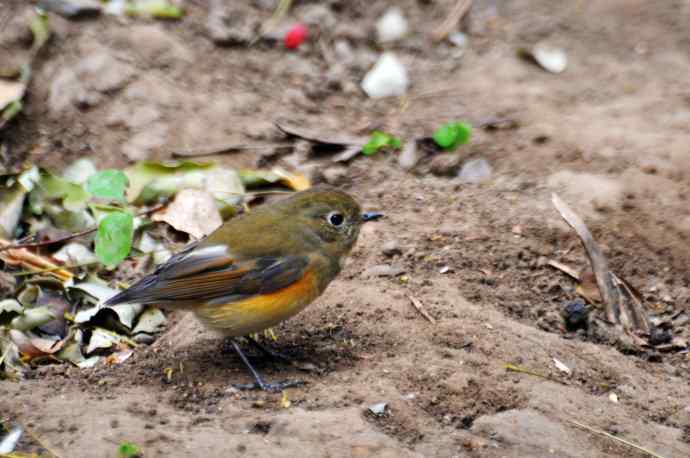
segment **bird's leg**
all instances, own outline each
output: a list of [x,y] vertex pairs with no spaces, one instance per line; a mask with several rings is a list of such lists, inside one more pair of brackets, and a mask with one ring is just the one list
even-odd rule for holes
[[286,356],[279,352],[275,351],[259,342],[253,338],[249,336],[244,336],[250,343],[267,356],[275,360],[278,360],[288,364],[292,364],[292,360]]
[[235,384],[234,387],[240,389],[260,389],[265,391],[278,392],[286,388],[302,385],[305,382],[299,381],[287,381],[275,383],[265,383],[257,370],[252,366],[248,359],[235,340],[233,339],[230,341],[234,349],[250,372],[256,381],[251,384]]

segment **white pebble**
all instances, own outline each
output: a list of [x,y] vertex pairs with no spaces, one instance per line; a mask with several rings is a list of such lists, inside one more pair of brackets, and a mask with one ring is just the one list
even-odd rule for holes
[[484,158],[477,158],[464,163],[459,173],[460,180],[465,183],[481,183],[490,179],[492,174],[492,169],[490,164]]
[[407,90],[409,83],[407,72],[404,66],[393,53],[383,53],[372,69],[366,74],[361,84],[362,88],[369,97],[374,98],[378,98],[404,95]]
[[376,29],[378,40],[381,43],[396,41],[401,39],[408,33],[408,24],[401,9],[397,7],[390,7],[380,18],[376,24]]

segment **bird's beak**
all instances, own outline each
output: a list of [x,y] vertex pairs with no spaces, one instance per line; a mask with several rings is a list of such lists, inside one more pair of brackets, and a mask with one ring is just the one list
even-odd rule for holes
[[362,214],[362,220],[363,222],[374,221],[384,216],[382,213],[376,212],[366,212]]

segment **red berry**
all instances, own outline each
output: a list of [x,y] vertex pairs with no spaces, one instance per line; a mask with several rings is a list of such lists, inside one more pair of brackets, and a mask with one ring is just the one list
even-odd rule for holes
[[291,49],[295,49],[299,47],[304,41],[308,35],[308,28],[303,24],[295,24],[289,29],[284,38],[284,44],[286,48]]

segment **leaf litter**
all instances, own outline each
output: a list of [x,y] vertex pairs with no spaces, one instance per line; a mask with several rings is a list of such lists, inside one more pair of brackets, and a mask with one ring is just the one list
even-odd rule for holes
[[686,341],[679,337],[674,337],[668,332],[669,339],[661,339],[656,336],[663,332],[663,328],[671,329],[674,327],[673,318],[661,319],[651,316],[651,308],[645,303],[641,294],[627,281],[613,272],[609,267],[608,261],[582,219],[557,195],[553,193],[552,202],[562,217],[575,231],[580,239],[590,263],[591,270],[579,273],[573,268],[554,260],[547,263],[579,282],[575,291],[596,309],[602,309],[604,317],[594,313],[588,315],[588,324],[601,330],[606,334],[613,330],[615,335],[614,339],[621,347],[639,352],[647,350],[656,351],[687,351],[688,346]]
[[[167,324],[166,315],[157,308],[133,303],[105,307],[101,304],[136,278],[135,273],[165,261],[185,242],[192,242],[210,233],[226,219],[246,210],[256,195],[275,192],[288,193],[309,188],[311,184],[306,177],[277,168],[270,170],[238,170],[210,162],[183,161],[139,162],[123,170],[99,170],[91,160],[81,159],[66,168],[62,175],[33,165],[0,177],[0,215],[3,219],[0,237],[0,259],[4,264],[4,271],[16,279],[0,299],[0,378],[20,379],[28,367],[48,363],[68,363],[84,369],[99,364],[120,364],[131,358],[137,345],[152,343]],[[161,236],[161,227],[167,227],[176,237]]]

